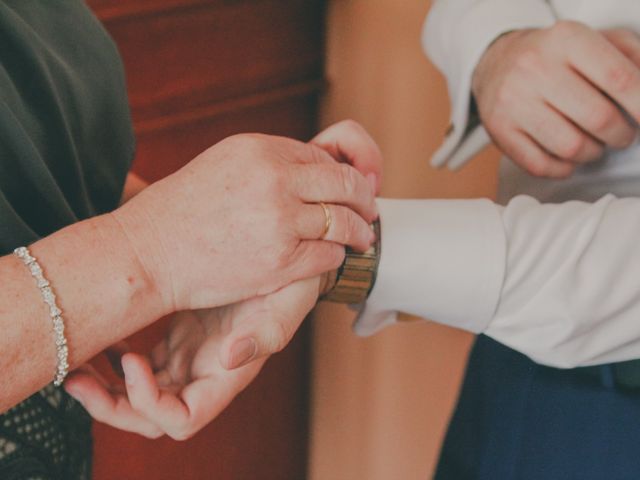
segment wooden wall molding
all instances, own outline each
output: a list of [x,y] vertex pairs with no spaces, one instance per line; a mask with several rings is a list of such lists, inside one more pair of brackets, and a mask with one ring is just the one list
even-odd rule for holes
[[170,14],[176,11],[181,11],[201,7],[211,8],[228,6],[233,4],[244,3],[251,1],[260,1],[258,0],[136,0],[88,0],[87,2],[92,8],[94,12],[103,23],[107,24],[124,19],[131,19],[148,16]]
[[[318,98],[324,89],[324,0],[86,0],[118,44],[126,72],[129,100],[137,136],[137,149],[133,170],[151,182],[164,178],[222,139],[241,132],[259,132],[307,140],[317,133]],[[104,480],[116,478],[196,480],[214,478],[221,480],[242,479],[280,480],[305,478],[308,454],[309,324],[301,328],[285,351],[269,360],[260,375],[216,421],[186,443],[176,443],[167,438],[152,441],[98,424],[94,427],[96,452],[93,479]],[[161,320],[131,339],[134,350],[148,351],[163,334],[164,324]]]
[[299,97],[305,97],[321,94],[326,88],[326,82],[318,79],[313,81],[303,82],[251,95],[239,97],[206,105],[198,106],[185,110],[177,111],[136,122],[136,134],[141,135],[153,133],[187,124],[194,124],[233,112],[235,113]]
[[323,6],[320,0],[163,0],[90,0],[100,18],[107,20],[107,28],[118,43],[126,68],[130,103],[137,132],[144,133],[204,119],[238,109],[245,109],[297,95],[316,94],[322,89],[323,77]]

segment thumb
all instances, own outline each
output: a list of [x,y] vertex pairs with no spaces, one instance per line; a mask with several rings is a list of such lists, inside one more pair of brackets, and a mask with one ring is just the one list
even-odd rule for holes
[[269,295],[253,299],[243,303],[233,312],[232,329],[226,336],[221,347],[219,360],[224,368],[230,370],[243,366],[259,358],[265,357],[282,350],[291,340],[304,319],[317,302],[320,283],[320,277],[295,282]]

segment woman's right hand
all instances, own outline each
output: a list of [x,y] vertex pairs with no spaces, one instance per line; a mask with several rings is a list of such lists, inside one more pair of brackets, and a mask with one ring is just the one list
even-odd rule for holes
[[[366,178],[353,167],[336,162],[323,148],[285,138],[247,133],[228,138],[208,149],[176,173],[150,186],[112,214],[122,227],[144,269],[161,294],[166,312],[220,306],[272,292],[296,280],[311,277],[338,267],[344,259],[344,244],[360,250],[366,250],[374,239],[368,224],[377,216],[374,195],[376,181],[372,173]],[[333,129],[332,135],[339,144],[341,135],[354,136],[354,129],[348,123]],[[331,226],[323,238],[326,218],[319,201],[326,203],[331,213]]]

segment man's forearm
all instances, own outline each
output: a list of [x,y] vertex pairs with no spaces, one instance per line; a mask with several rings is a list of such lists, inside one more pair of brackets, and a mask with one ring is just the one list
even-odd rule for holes
[[517,197],[504,208],[484,200],[437,201],[427,200],[380,200],[382,232],[382,255],[377,282],[356,330],[364,334],[372,332],[395,311],[402,311],[475,332],[483,332],[542,363],[565,367],[640,358],[640,252],[636,243],[640,235],[640,198],[618,199],[608,195],[594,204],[571,202],[557,205],[541,204],[529,197]]

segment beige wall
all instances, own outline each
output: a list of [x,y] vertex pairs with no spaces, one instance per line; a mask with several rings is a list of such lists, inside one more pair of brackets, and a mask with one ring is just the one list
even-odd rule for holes
[[[422,321],[400,324],[368,339],[358,339],[349,332],[352,314],[337,306],[321,306],[315,317],[314,359],[310,479],[315,480],[353,480],[425,479],[430,477],[458,388],[471,338],[468,334]],[[419,41],[421,25],[428,9],[428,2],[417,0],[332,0],[328,20],[328,71],[331,87],[325,103],[324,124],[347,117],[358,120],[369,130],[381,147],[386,161],[382,196],[429,198],[493,196],[495,187],[495,152],[488,151],[460,173],[432,170],[427,161],[441,141],[448,124],[448,102],[444,80],[422,54]]]

